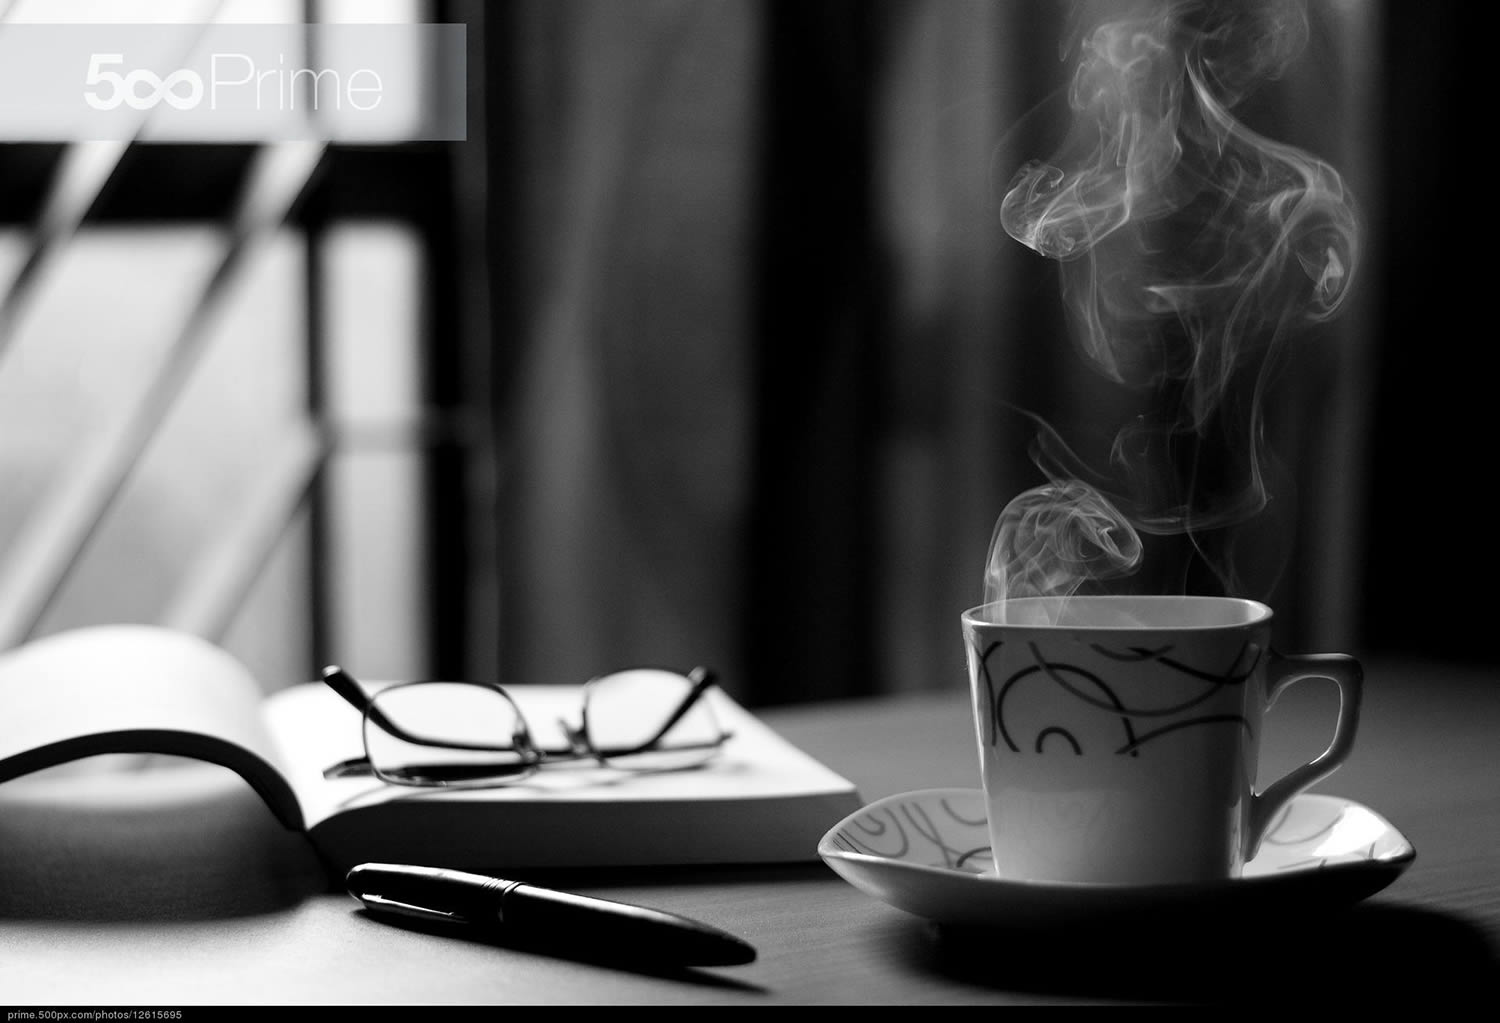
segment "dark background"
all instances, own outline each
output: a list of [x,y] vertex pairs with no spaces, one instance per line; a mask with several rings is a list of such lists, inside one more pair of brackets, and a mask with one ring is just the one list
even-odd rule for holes
[[1490,614],[1494,605],[1490,549],[1494,454],[1500,433],[1495,404],[1495,363],[1488,305],[1494,293],[1485,188],[1472,177],[1487,122],[1488,91],[1475,83],[1487,60],[1465,4],[1390,4],[1384,6],[1383,66],[1386,80],[1380,141],[1386,198],[1374,223],[1382,235],[1378,347],[1379,381],[1373,442],[1373,473],[1365,503],[1370,525],[1364,550],[1369,583],[1362,637],[1371,649],[1426,653],[1494,665],[1497,659]]
[[[1078,376],[1077,356],[1062,342],[1022,355],[966,356],[962,339],[995,325],[1054,340],[1064,334],[1055,266],[1021,251],[991,223],[971,223],[982,283],[922,320],[899,305],[910,273],[890,229],[903,213],[885,175],[893,161],[891,83],[924,3],[860,0],[622,6],[515,2],[439,4],[437,19],[469,22],[471,141],[450,146],[334,147],[293,218],[313,235],[338,218],[394,217],[417,226],[428,256],[424,396],[440,423],[487,423],[489,442],[443,427],[425,438],[434,519],[427,540],[432,674],[568,680],[630,661],[720,663],[742,699],[764,704],[961,683],[956,613],[977,599],[978,567],[996,512],[1016,490],[1040,482],[1025,452],[1033,426],[1003,404],[1010,400],[1069,427],[1072,415],[1115,400]],[[1319,151],[1353,105],[1364,110],[1370,166],[1355,168],[1368,254],[1356,286],[1363,311],[1323,353],[1306,356],[1275,440],[1293,460],[1306,514],[1268,589],[1290,649],[1338,646],[1369,655],[1417,655],[1491,665],[1492,454],[1497,438],[1490,318],[1489,95],[1472,81],[1490,58],[1468,4],[1383,2],[1375,11],[1368,95],[1328,98],[1336,46],[1314,34],[1301,79],[1274,88],[1255,127]],[[620,131],[625,182],[602,208],[592,300],[576,342],[610,386],[582,458],[537,443],[572,414],[536,415],[527,368],[539,357],[534,328],[567,236],[565,218],[588,199],[571,191],[607,132]],[[945,113],[988,91],[1003,70],[1007,101],[974,154],[1045,154],[1053,140],[1043,125],[1013,118],[1053,94],[1068,70],[1055,59],[1065,4],[998,5],[962,8],[991,39],[990,60],[955,72],[958,102],[932,101]],[[89,223],[147,223],[222,218],[244,178],[249,146],[134,146],[89,215]],[[0,222],[24,226],[36,215],[61,147],[0,145]],[[1334,427],[1317,410],[1349,358],[1364,367],[1353,456],[1325,462],[1314,441]],[[662,59],[681,38],[693,43],[652,88],[657,107],[611,106],[611,80],[590,63],[602,53],[623,70]],[[673,90],[725,89],[734,119],[699,123]],[[993,447],[991,471],[970,479],[944,447],[953,436]],[[961,178],[943,154],[908,180],[918,203],[926,167]],[[342,656],[318,625],[310,664]],[[692,292],[704,267],[737,290]],[[559,479],[571,497],[550,507],[532,496]],[[659,49],[610,35],[610,16]],[[499,475],[498,493],[476,495],[475,476]],[[956,17],[946,45],[962,44],[966,26]],[[975,402],[970,392],[993,385],[996,400]],[[724,175],[724,193],[694,191]],[[891,461],[917,447],[927,461]],[[581,516],[574,533],[546,531]],[[715,33],[712,17],[739,18]]]

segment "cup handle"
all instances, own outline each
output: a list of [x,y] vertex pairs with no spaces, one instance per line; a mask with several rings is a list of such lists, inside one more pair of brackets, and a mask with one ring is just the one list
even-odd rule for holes
[[1322,754],[1279,779],[1259,794],[1252,794],[1246,859],[1254,856],[1269,825],[1278,810],[1293,797],[1334,772],[1347,758],[1352,749],[1361,708],[1363,671],[1360,661],[1346,654],[1283,655],[1271,651],[1267,675],[1268,682],[1267,705],[1268,710],[1280,693],[1294,683],[1309,679],[1326,679],[1335,682],[1340,692],[1340,706],[1333,741]]

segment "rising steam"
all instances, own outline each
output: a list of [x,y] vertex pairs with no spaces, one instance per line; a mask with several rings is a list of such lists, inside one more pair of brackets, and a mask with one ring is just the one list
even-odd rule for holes
[[1059,263],[1063,296],[1075,338],[1089,361],[1111,380],[1149,395],[1149,410],[1119,432],[1112,450],[1109,494],[1078,477],[1096,478],[1050,430],[1040,435],[1033,454],[1052,483],[1016,497],[997,522],[985,575],[987,600],[1030,594],[1069,594],[1081,585],[1135,570],[1141,548],[1135,531],[1192,537],[1247,521],[1268,501],[1260,418],[1261,393],[1275,349],[1296,330],[1334,315],[1347,295],[1356,262],[1357,226],[1351,200],[1334,168],[1308,154],[1252,132],[1231,113],[1262,82],[1280,76],[1308,41],[1308,24],[1301,0],[1105,0],[1084,20],[1068,100],[1074,115],[1070,139],[1055,158],[1022,167],[1002,202],[1001,219],[1010,236]]
[[1076,480],[1031,489],[1011,502],[1000,517],[992,540],[985,580],[985,604],[1012,595],[1071,595],[1083,582],[1117,578],[1134,572],[1140,561],[1142,549],[1137,532],[1097,490]]

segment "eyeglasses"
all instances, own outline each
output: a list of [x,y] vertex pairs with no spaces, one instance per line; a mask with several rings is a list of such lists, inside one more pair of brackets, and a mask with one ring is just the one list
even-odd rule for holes
[[720,727],[706,693],[715,683],[714,673],[700,666],[685,674],[660,668],[634,668],[594,677],[583,686],[577,724],[558,719],[567,748],[540,747],[516,700],[501,685],[468,681],[419,681],[393,684],[371,693],[343,669],[333,664],[322,671],[323,682],[362,713],[363,757],[343,761],[324,770],[326,778],[372,776],[393,784],[421,787],[486,787],[516,782],[550,763],[591,760],[603,765],[634,771],[676,771],[700,766],[716,755],[731,735]]

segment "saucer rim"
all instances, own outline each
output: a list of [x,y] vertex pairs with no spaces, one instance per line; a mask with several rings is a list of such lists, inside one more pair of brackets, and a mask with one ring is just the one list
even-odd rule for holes
[[835,835],[859,817],[898,800],[942,798],[956,794],[983,799],[983,790],[969,785],[925,788],[895,793],[876,799],[840,819],[826,831],[817,844],[817,852],[831,868],[834,860],[948,879],[966,878],[982,884],[1016,888],[1039,894],[1051,892],[1083,895],[1125,893],[1147,897],[1241,889],[1250,886],[1278,886],[1312,874],[1334,871],[1341,876],[1353,873],[1391,873],[1393,878],[1413,863],[1418,852],[1409,837],[1382,814],[1359,801],[1330,793],[1304,792],[1293,796],[1291,802],[1316,801],[1356,806],[1374,815],[1401,841],[1402,847],[1370,858],[1271,874],[1223,878],[1209,881],[1131,883],[1071,881],[1051,881],[1003,877],[935,865],[915,863],[893,857],[848,851],[833,844]]

